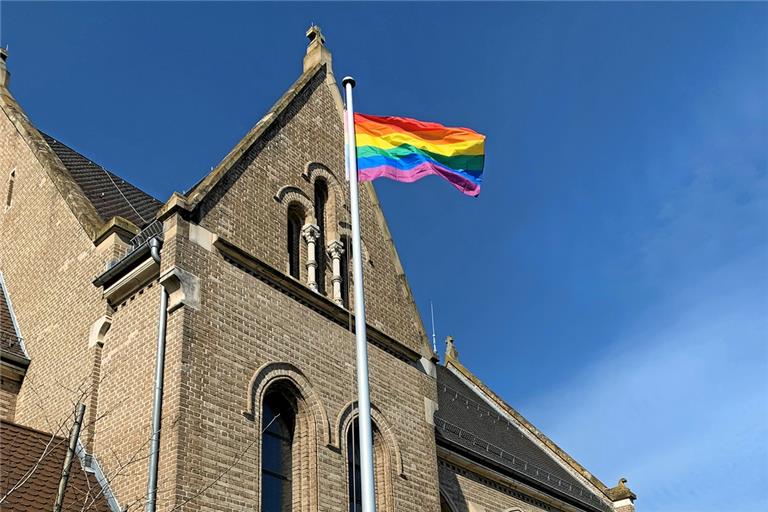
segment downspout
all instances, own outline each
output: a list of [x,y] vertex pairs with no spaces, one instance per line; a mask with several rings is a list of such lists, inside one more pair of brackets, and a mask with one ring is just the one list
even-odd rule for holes
[[[162,414],[162,410],[165,350],[168,294],[165,288],[161,283],[161,293],[156,356],[156,364],[152,419],[152,434],[149,458],[147,500],[145,508],[146,512],[156,512],[156,502],[160,440],[160,433]],[[160,266],[160,242],[157,238],[153,238],[148,241],[151,256]]]

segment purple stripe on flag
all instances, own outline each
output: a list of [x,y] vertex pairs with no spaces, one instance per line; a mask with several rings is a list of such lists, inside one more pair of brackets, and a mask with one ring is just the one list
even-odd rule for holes
[[434,164],[430,162],[425,162],[405,171],[392,166],[386,165],[359,169],[358,176],[359,181],[371,181],[380,177],[385,177],[396,181],[410,183],[429,175],[438,175],[446,179],[456,188],[463,193],[469,196],[477,196],[480,192],[480,186],[468,179],[446,168]]

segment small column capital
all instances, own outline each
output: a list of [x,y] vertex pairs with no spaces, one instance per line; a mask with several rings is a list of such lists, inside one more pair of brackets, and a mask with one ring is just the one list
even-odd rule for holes
[[305,240],[309,243],[315,243],[318,239],[320,235],[320,231],[318,226],[313,224],[306,224],[301,228],[301,233]]
[[329,243],[327,247],[327,251],[331,258],[340,258],[344,251],[344,247],[343,243],[339,240],[334,240]]

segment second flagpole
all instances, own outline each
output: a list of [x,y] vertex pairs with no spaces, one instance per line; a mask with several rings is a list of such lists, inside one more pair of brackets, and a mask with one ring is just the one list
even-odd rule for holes
[[355,137],[354,113],[352,89],[355,85],[355,80],[347,75],[342,81],[345,90],[346,102],[345,114],[346,118],[345,129],[347,133],[347,162],[350,188],[350,197],[353,270],[357,372],[359,443],[362,502],[363,512],[376,512],[373,467],[372,430],[370,408],[369,381],[364,291],[359,210],[359,191]]

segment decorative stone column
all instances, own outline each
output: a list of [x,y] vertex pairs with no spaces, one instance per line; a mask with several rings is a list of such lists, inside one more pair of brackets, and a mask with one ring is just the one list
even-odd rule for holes
[[301,232],[307,244],[307,286],[314,291],[318,291],[316,276],[317,263],[315,249],[316,243],[320,235],[319,226],[312,224],[305,224],[302,229]]
[[344,252],[344,246],[340,240],[335,240],[328,244],[328,253],[332,260],[332,272],[333,300],[338,305],[343,305],[341,286],[342,281],[341,270],[341,257]]

